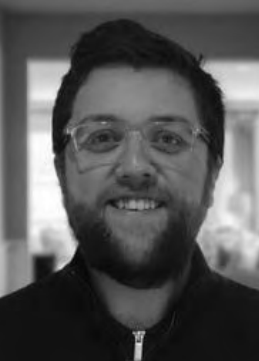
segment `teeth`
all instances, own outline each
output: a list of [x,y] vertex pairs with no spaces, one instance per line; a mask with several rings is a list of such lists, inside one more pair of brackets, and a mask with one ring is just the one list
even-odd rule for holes
[[[129,202],[125,202],[126,209],[127,208],[132,209],[136,209],[137,207],[137,202],[134,200],[130,200]],[[138,203],[140,203],[139,201]]]
[[117,206],[119,209],[123,209],[124,208],[124,204],[122,200],[121,199],[118,203],[117,201]]
[[140,211],[154,209],[158,207],[158,202],[157,202],[153,200],[145,199],[137,200],[132,199],[128,200],[120,200],[115,203],[115,204],[118,209],[135,210]]

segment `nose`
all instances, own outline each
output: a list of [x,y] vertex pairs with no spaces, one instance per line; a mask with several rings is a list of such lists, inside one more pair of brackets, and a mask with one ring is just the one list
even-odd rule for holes
[[127,139],[125,146],[121,155],[118,161],[115,173],[117,181],[120,185],[126,186],[132,189],[138,189],[150,187],[156,183],[157,177],[157,172],[155,166],[152,162],[149,155],[144,143],[144,140],[139,132],[135,131],[132,136]]

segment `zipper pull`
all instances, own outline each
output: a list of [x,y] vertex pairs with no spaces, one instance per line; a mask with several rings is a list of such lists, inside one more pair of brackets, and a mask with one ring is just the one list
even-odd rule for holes
[[135,338],[134,351],[134,361],[142,361],[143,349],[144,337],[146,332],[144,331],[133,331],[133,334]]

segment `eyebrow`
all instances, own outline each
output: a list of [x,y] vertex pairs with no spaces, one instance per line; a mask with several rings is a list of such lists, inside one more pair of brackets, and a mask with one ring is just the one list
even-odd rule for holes
[[112,114],[95,114],[91,115],[91,114],[83,118],[78,122],[78,124],[82,124],[83,123],[92,121],[93,122],[102,122],[106,121],[111,122],[119,122],[124,120]]
[[[77,124],[81,124],[90,121],[97,122],[105,122],[103,121],[114,123],[122,122],[124,123],[128,122],[126,120],[113,114],[106,113],[108,114],[93,114],[88,115],[80,120]],[[180,122],[192,125],[192,122],[191,122],[186,118],[182,116],[170,114],[166,114],[164,115],[158,115],[152,116],[146,121],[149,123],[165,123]]]
[[192,125],[192,122],[191,122],[186,118],[182,116],[178,115],[173,115],[170,114],[166,115],[160,115],[154,116],[150,118],[150,121],[154,122],[163,123],[167,123],[180,122]]

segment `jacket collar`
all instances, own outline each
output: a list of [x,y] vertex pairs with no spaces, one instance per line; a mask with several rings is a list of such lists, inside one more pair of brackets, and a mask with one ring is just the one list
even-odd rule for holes
[[[145,341],[145,350],[155,349],[154,345],[158,345],[164,340],[174,335],[180,331],[185,329],[186,324],[196,316],[203,310],[205,304],[207,304],[211,298],[211,293],[212,285],[213,273],[208,266],[202,253],[198,245],[197,245],[193,254],[191,269],[188,281],[182,294],[178,301],[161,321],[146,332]],[[90,322],[92,328],[96,329],[104,339],[108,339],[114,346],[119,345],[125,357],[132,355],[133,339],[132,331],[122,325],[113,318],[107,311],[98,297],[91,282],[91,278],[80,249],[78,249],[74,257],[67,268],[70,273],[79,280],[82,294],[90,305],[91,312],[86,315],[88,322]]]

